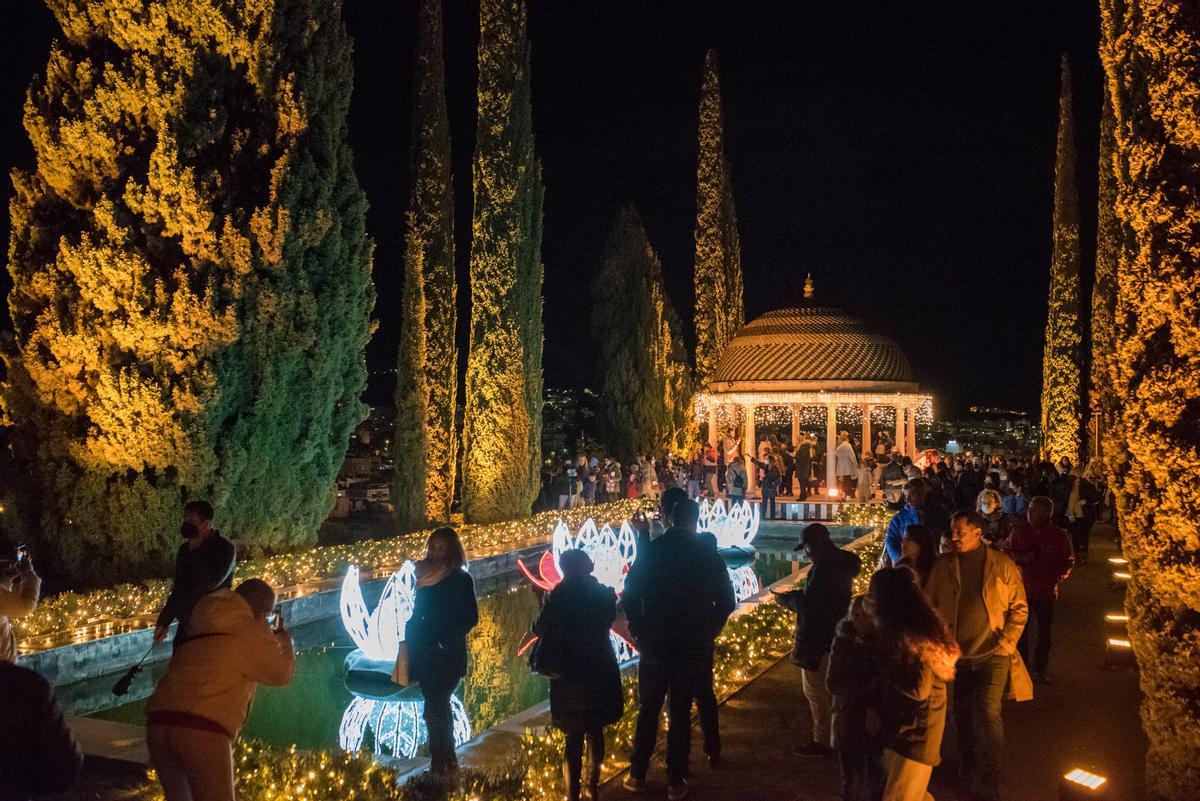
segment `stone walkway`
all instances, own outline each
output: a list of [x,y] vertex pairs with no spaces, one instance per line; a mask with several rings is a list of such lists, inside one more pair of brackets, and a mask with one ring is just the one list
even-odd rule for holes
[[[1006,741],[1003,786],[1007,801],[1057,801],[1059,777],[1072,767],[1085,767],[1110,778],[1111,799],[1136,799],[1144,796],[1144,741],[1138,715],[1140,696],[1135,669],[1103,669],[1105,634],[1103,613],[1120,609],[1122,594],[1111,586],[1107,558],[1117,552],[1106,527],[1098,527],[1093,536],[1091,561],[1075,570],[1065,586],[1057,610],[1050,685],[1038,685],[1033,702],[1005,704]],[[698,737],[693,737],[692,770],[692,799],[727,799],[731,801],[837,801],[841,796],[836,761],[794,756],[793,747],[808,740],[812,727],[799,682],[798,669],[785,659],[722,706],[723,752],[727,763],[715,771],[705,765]],[[951,739],[947,744],[947,765],[936,773],[931,792],[940,801],[965,801],[954,781]],[[651,788],[645,798],[665,798],[663,763],[658,755],[650,774]],[[606,786],[604,799],[637,799],[619,787],[619,779]]]

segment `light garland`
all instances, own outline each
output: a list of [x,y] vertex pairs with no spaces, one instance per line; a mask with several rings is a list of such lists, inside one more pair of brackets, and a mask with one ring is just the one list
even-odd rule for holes
[[911,409],[917,425],[930,425],[934,422],[932,397],[927,395],[897,395],[894,401],[885,396],[860,393],[814,393],[763,392],[704,395],[697,396],[693,404],[694,417],[702,425],[707,422],[710,405],[716,410],[718,431],[723,433],[732,426],[742,431],[745,406],[753,406],[756,429],[791,426],[794,408],[801,428],[826,428],[827,404],[832,403],[836,408],[836,425],[840,428],[862,426],[864,405],[871,407],[872,426],[895,430],[897,406]]
[[[68,643],[95,640],[126,631],[153,626],[171,586],[167,579],[154,579],[138,584],[123,584],[113,588],[84,593],[65,592],[42,600],[32,614],[12,621],[22,654]],[[302,551],[238,563],[236,581],[256,577],[268,582],[285,596],[303,595],[316,589],[303,586],[344,575],[352,563],[374,575],[390,573],[406,560],[421,558],[431,529],[386,539],[312,548]],[[502,523],[459,526],[458,530],[465,548],[476,558],[510,549],[516,544],[547,537],[560,519],[572,526],[581,525],[589,516],[614,525],[631,518],[636,511],[653,508],[653,500],[623,500],[571,510],[555,510],[539,513],[527,519]]]

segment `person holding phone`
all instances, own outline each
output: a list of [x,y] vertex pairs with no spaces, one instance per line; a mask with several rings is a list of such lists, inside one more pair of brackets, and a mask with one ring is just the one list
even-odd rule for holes
[[33,612],[39,600],[41,580],[34,570],[25,545],[20,545],[15,551],[13,558],[0,569],[0,662],[14,663],[16,659],[16,641],[12,631],[10,619],[23,617]]
[[294,645],[277,605],[275,589],[260,579],[247,579],[234,590],[219,589],[206,595],[196,604],[186,636],[176,639],[174,653],[165,674],[147,703],[147,747],[166,800],[234,799],[234,765],[231,746],[248,717],[257,685],[280,686],[290,683],[295,669]]

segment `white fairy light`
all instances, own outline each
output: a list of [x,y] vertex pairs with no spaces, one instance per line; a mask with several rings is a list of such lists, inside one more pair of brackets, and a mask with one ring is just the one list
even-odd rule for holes
[[365,657],[374,661],[395,662],[399,649],[399,644],[404,638],[404,629],[413,612],[416,585],[415,564],[411,561],[405,561],[399,570],[389,577],[374,612],[368,612],[360,584],[360,571],[356,565],[351,565],[343,580],[340,603],[343,625]]

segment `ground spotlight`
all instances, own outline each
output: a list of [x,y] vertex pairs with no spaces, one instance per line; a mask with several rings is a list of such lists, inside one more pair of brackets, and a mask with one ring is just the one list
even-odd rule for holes
[[1107,778],[1080,768],[1075,768],[1065,774],[1060,781],[1060,788],[1059,797],[1060,801],[1078,801],[1109,798],[1108,791],[1109,783]]

